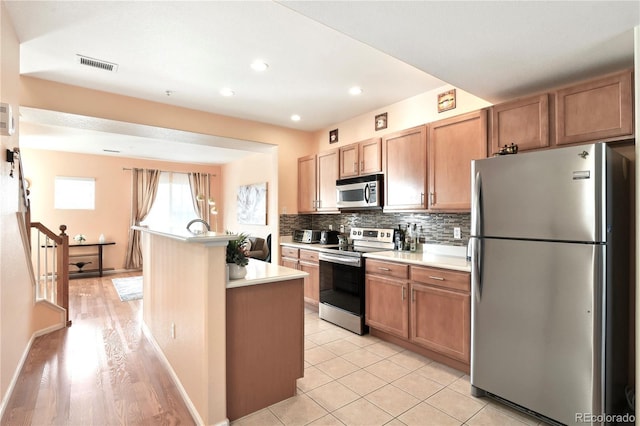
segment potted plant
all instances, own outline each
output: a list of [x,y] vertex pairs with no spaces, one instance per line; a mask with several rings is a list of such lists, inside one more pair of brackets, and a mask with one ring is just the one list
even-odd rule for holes
[[238,279],[243,278],[246,274],[246,266],[249,262],[246,244],[248,240],[248,235],[240,232],[235,239],[229,241],[226,250],[226,260],[229,270],[229,279]]

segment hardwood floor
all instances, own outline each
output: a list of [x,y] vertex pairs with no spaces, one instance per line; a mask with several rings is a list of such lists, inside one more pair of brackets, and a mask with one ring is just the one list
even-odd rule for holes
[[141,330],[142,316],[142,300],[121,303],[110,278],[139,275],[134,272],[103,277],[76,279],[70,281],[70,318],[73,322],[73,326],[40,337],[35,340],[0,424],[5,425],[124,425],[134,424],[157,425],[194,425],[194,421],[167,371]]

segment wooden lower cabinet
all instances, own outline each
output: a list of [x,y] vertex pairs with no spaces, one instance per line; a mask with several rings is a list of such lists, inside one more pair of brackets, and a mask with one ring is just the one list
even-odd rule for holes
[[281,247],[281,254],[280,265],[282,266],[307,272],[310,275],[304,279],[304,299],[305,303],[315,306],[319,306],[319,265],[318,252],[314,250],[308,250],[289,247]]
[[304,296],[305,302],[318,307],[319,301],[319,255],[318,251],[313,250],[299,249],[299,258],[298,269],[308,273],[310,275],[304,279]]
[[365,282],[365,289],[366,299],[365,316],[366,324],[371,327],[376,328],[399,337],[405,338],[409,338],[408,291],[408,282],[404,280],[375,276],[367,274]]
[[467,363],[470,362],[470,294],[415,283],[411,283],[411,330],[410,339],[415,343]]
[[[470,363],[470,273],[389,262],[368,259],[366,265],[366,322],[372,330],[372,334],[432,358],[456,368],[468,371]],[[401,278],[402,268],[409,273],[406,279]]]

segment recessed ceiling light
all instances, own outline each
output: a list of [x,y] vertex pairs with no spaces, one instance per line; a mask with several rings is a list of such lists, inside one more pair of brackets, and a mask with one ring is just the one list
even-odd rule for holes
[[362,94],[363,91],[362,88],[358,87],[359,86],[355,86],[349,89],[349,94],[354,95],[358,95]]
[[251,68],[255,71],[260,72],[266,71],[269,66],[267,63],[261,60],[256,60],[251,64]]
[[220,90],[220,94],[223,96],[228,97],[234,96],[235,92],[231,89],[229,88],[224,88]]
[[299,115],[295,114],[291,116],[291,120],[296,122],[301,120],[301,117]]

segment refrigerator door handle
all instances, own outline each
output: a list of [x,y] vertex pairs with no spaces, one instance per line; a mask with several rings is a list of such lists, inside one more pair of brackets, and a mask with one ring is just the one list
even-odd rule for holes
[[480,172],[476,172],[474,181],[473,194],[473,201],[472,212],[476,214],[472,226],[471,235],[478,236],[482,236],[482,204],[481,200],[482,192],[482,181],[481,177]]
[[471,273],[472,275],[471,280],[472,284],[475,288],[475,298],[478,303],[481,297],[482,289],[482,240],[477,238],[471,238],[472,246],[472,268]]

